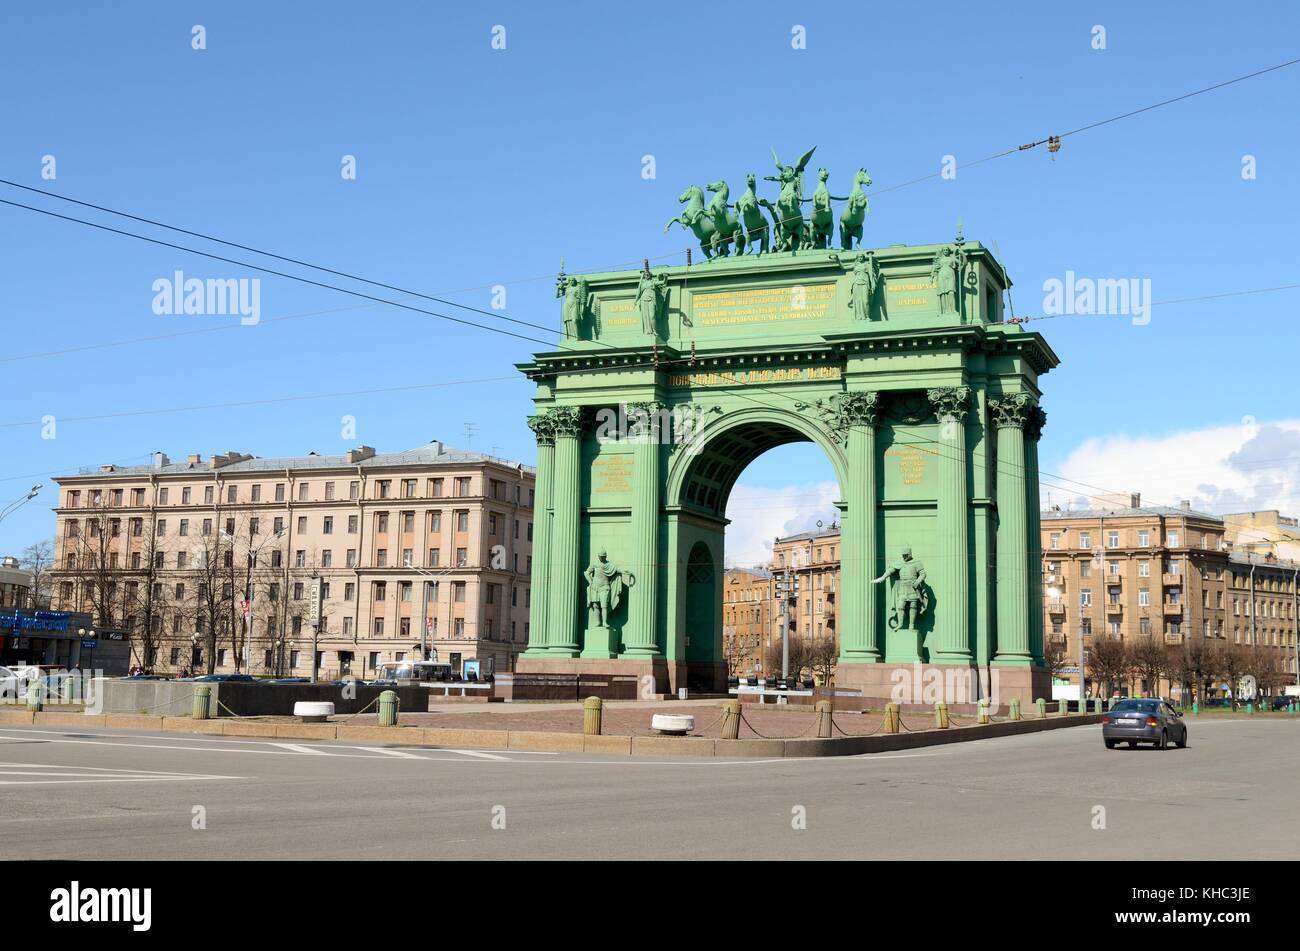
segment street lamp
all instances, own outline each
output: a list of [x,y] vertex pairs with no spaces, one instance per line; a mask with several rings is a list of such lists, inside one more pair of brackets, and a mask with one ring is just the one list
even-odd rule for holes
[[[429,649],[427,633],[428,621],[427,613],[428,609],[428,602],[427,591],[421,590],[420,648],[421,653],[420,660],[426,660],[429,655]],[[437,579],[450,572],[450,567],[436,573],[413,565],[411,560],[408,556],[403,562],[403,567],[420,575]],[[436,660],[436,648],[433,648]]]
[[36,497],[42,487],[40,483],[31,488],[27,494],[12,502],[2,510],[0,510],[0,521],[27,502]]

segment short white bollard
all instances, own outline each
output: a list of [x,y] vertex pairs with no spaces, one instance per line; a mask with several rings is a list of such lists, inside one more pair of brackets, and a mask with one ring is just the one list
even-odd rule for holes
[[695,727],[695,717],[690,715],[664,714],[653,714],[651,728],[664,735],[684,736],[692,732]]
[[335,714],[335,705],[331,702],[316,702],[300,701],[294,703],[294,716],[298,716],[303,723],[314,723],[325,722],[327,718]]

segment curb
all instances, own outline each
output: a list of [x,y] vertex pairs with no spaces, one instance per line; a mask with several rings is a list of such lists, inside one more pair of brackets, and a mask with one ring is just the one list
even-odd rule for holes
[[341,740],[438,748],[469,748],[542,752],[581,752],[644,757],[731,758],[794,758],[860,755],[1019,735],[1100,723],[1102,714],[1051,716],[1042,720],[1007,721],[921,732],[833,738],[763,739],[730,740],[696,737],[593,735],[546,732],[409,727],[350,726],[346,724],[281,724],[222,719],[196,720],[190,718],[123,714],[99,715],[0,710],[0,725],[89,727],[275,739]]

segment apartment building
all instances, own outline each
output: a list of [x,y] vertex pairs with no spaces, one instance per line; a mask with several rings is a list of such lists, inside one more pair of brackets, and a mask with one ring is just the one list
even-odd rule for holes
[[762,676],[766,655],[773,643],[779,644],[780,628],[772,573],[764,569],[731,568],[725,572],[723,590],[723,643],[730,676]]
[[838,614],[837,592],[839,585],[841,532],[836,524],[826,530],[818,530],[774,539],[772,569],[775,575],[787,577],[798,594],[789,602],[788,615],[791,632],[814,641],[829,637],[838,644],[837,620]]
[[[483,671],[510,669],[527,643],[534,484],[532,468],[478,453],[460,451],[436,442],[404,452],[380,453],[363,445],[343,455],[267,459],[234,452],[173,463],[161,452],[150,466],[108,466],[60,477],[53,593],[56,608],[92,611],[98,623],[130,630],[138,661],[167,672],[210,669],[282,676],[310,674],[313,629],[321,677],[370,674],[384,661],[412,659],[427,649],[459,671],[467,660],[479,660]],[[319,584],[320,610],[313,613],[312,593]]]
[[[1276,646],[1278,666],[1288,682],[1295,683],[1297,664],[1296,564],[1235,551],[1225,535],[1225,519],[1191,509],[1187,502],[1178,507],[1142,506],[1136,495],[1128,506],[1069,511],[1053,510],[1040,513],[1044,569],[1044,619],[1047,651],[1059,655],[1057,678],[1062,682],[1079,683],[1080,641],[1086,649],[1092,637],[1106,635],[1126,640],[1152,636],[1167,646],[1187,643],[1192,638],[1231,640],[1238,644]],[[1163,692],[1169,684],[1147,686]]]

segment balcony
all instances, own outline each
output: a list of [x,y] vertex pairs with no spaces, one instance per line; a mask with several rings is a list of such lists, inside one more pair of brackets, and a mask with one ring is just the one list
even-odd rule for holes
[[1175,633],[1167,632],[1163,635],[1165,644],[1178,644],[1183,642],[1185,636],[1181,633]]
[[1123,578],[1123,574],[1106,574],[1104,577],[1104,584],[1108,586],[1122,586]]
[[1123,613],[1123,603],[1106,603],[1105,612],[1108,615],[1119,615]]
[[1051,601],[1048,605],[1049,614],[1055,616],[1062,616],[1066,614],[1066,607],[1064,601]]
[[1176,616],[1182,616],[1184,605],[1180,603],[1175,603],[1165,602],[1163,605],[1163,614],[1167,616],[1173,615]]
[[1174,574],[1166,573],[1162,575],[1162,582],[1164,586],[1181,587],[1185,581],[1183,574]]

